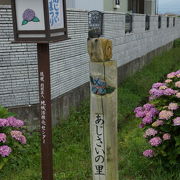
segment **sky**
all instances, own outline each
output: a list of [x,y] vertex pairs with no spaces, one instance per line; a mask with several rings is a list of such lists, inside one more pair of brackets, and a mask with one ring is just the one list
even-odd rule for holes
[[159,8],[159,13],[176,13],[180,14],[180,0],[156,0],[159,1],[158,5],[159,3],[158,10]]

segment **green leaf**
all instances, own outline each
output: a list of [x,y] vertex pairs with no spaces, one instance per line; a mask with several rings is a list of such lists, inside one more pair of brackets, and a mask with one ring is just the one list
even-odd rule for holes
[[39,18],[35,17],[34,17],[32,21],[35,22],[40,22]]
[[23,20],[22,23],[22,25],[25,25],[29,22],[27,20]]

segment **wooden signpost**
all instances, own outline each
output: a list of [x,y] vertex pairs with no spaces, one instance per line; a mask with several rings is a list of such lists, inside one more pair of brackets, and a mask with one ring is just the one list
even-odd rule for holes
[[12,6],[13,19],[14,33],[14,38],[16,43],[37,43],[38,70],[39,84],[40,117],[41,143],[41,152],[42,174],[42,180],[53,180],[53,165],[52,142],[52,133],[51,110],[51,94],[50,71],[50,65],[49,44],[50,42],[61,41],[68,39],[67,36],[66,8],[66,1],[64,0],[11,0]]
[[111,61],[112,55],[112,42],[109,40],[101,38],[94,38],[88,40],[88,51],[91,60],[90,65],[91,101],[90,126],[91,146],[92,160],[93,180],[118,180],[118,168],[117,145],[117,65],[116,61]]

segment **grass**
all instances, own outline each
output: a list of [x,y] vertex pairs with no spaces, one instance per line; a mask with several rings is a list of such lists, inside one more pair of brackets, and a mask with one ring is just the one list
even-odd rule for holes
[[[154,58],[151,63],[147,65],[141,70],[132,76],[128,78],[123,82],[118,90],[118,100],[119,104],[118,111],[118,127],[119,165],[119,179],[124,180],[176,180],[180,179],[180,172],[171,170],[167,172],[161,167],[161,163],[146,159],[142,155],[142,151],[148,146],[143,137],[142,136],[142,132],[138,127],[138,121],[134,116],[133,111],[135,107],[147,101],[148,91],[153,83],[163,79],[166,74],[175,70],[180,69],[180,47],[176,45],[175,47],[169,51],[164,53],[160,56]],[[91,160],[89,136],[89,100],[83,103],[80,109],[72,111],[67,121],[64,122],[53,129],[53,139],[54,171],[55,180],[91,180]],[[29,144],[27,148],[27,152],[17,161],[10,160],[8,165],[0,173],[0,179],[5,180],[40,180],[41,178],[39,133],[34,132],[32,136],[29,139]]]

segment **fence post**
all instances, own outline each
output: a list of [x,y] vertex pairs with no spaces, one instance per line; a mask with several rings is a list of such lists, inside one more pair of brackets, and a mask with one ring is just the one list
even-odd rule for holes
[[90,65],[91,98],[91,102],[90,109],[91,107],[90,118],[90,129],[91,151],[93,176],[93,180],[118,180],[118,167],[117,144],[117,65],[116,61],[111,61],[112,55],[112,41],[102,38],[96,38],[88,40],[88,51],[91,60]]

